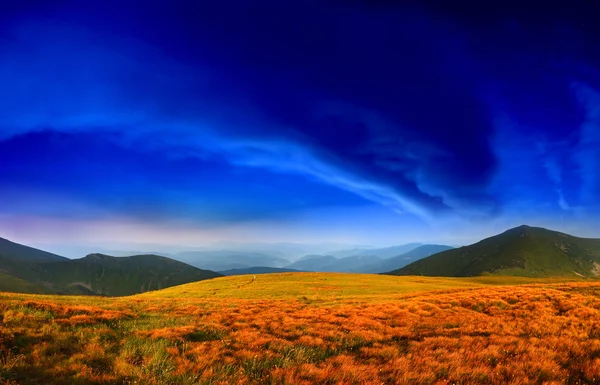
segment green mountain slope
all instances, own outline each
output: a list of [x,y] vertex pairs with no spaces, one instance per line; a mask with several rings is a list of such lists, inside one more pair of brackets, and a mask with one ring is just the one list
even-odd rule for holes
[[92,254],[84,258],[72,260],[39,250],[0,239],[0,267],[0,291],[34,293],[84,294],[118,296],[135,294],[201,280],[222,276],[212,271],[199,269],[175,260],[155,255],[141,255],[129,257],[115,257],[99,254]]
[[52,290],[40,285],[35,284],[20,278],[16,277],[4,272],[0,272],[0,292],[30,293],[31,294],[50,294],[54,293]]
[[44,251],[12,242],[4,238],[0,238],[0,255],[8,258],[21,260],[22,261],[40,262],[45,261],[55,261],[68,260],[66,258]]
[[113,296],[129,295],[168,287],[201,280],[218,277],[223,275],[212,271],[199,269],[181,262],[157,255],[142,255],[127,257],[114,257],[101,254],[92,254],[80,259],[37,264],[34,269],[37,274],[36,280],[45,283],[58,292],[74,294],[97,294]]
[[585,239],[546,229],[526,226],[521,226],[509,230],[503,233],[483,240],[472,245],[442,252],[415,262],[397,270],[387,273],[395,275],[459,276],[495,275],[509,275],[534,277],[555,276],[575,276],[594,277],[600,275],[600,239]]

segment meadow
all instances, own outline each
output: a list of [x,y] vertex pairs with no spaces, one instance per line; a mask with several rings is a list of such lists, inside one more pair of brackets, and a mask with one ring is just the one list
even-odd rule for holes
[[439,278],[316,273],[285,273],[254,276],[223,277],[129,297],[81,297],[1,293],[0,378],[5,384],[248,384],[397,384],[528,384],[600,384],[600,282],[587,280],[568,282],[561,279],[541,279],[518,277]]

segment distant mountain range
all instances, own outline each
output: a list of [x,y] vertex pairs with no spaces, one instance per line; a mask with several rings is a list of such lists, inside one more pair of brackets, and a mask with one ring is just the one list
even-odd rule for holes
[[[251,268],[263,267],[304,271],[343,272],[360,272],[379,273],[403,266],[417,259],[431,255],[433,251],[418,251],[413,255],[405,254],[421,247],[438,247],[434,245],[424,245],[420,243],[413,243],[404,245],[381,248],[361,248],[335,251],[325,254],[312,254],[306,255],[292,262],[286,258],[280,257],[281,253],[276,253],[273,249],[266,252],[227,250],[205,250],[180,252],[168,256],[172,258],[196,267],[217,271],[244,270]],[[451,247],[444,246],[435,252],[446,250]],[[384,263],[383,260],[389,260],[389,263]]]
[[393,258],[406,253],[417,248],[418,247],[424,245],[421,243],[411,243],[403,245],[381,248],[359,248],[346,250],[342,250],[332,251],[325,254],[338,258],[342,258],[354,256],[364,256],[375,257],[383,259]]
[[442,252],[415,262],[388,273],[395,275],[459,276],[494,275],[506,275],[536,277],[555,276],[570,276],[593,277],[600,276],[600,239],[592,239],[580,238],[547,229],[523,225],[486,239],[472,245]]
[[275,273],[296,272],[304,272],[299,270],[284,268],[275,268],[271,267],[257,266],[258,267],[253,267],[236,269],[232,269],[218,272],[226,276],[238,275],[261,274]]
[[[370,252],[362,251],[362,254],[344,257],[337,257],[330,255],[308,255],[293,263],[285,267],[287,268],[307,271],[330,272],[378,273],[381,273],[402,267],[416,260],[427,257],[439,252],[451,249],[453,247],[442,245],[425,245],[413,243],[413,244],[382,249],[374,249]],[[410,250],[393,257],[388,257],[393,250]]]
[[376,262],[370,265],[363,267],[363,272],[372,273],[381,273],[400,268],[420,259],[428,257],[444,251],[453,249],[453,247],[445,245],[432,245],[422,245],[401,255]]
[[248,252],[221,250],[215,251],[196,251],[182,252],[172,255],[172,258],[196,267],[216,271],[247,268],[256,266],[279,267],[284,267],[290,263],[289,260],[276,256],[255,252]]
[[127,257],[114,257],[101,254],[92,254],[80,259],[72,260],[6,240],[0,238],[0,291],[12,291],[36,293],[85,294],[119,296],[128,295],[221,276],[221,274],[212,271],[199,269],[175,260],[155,255],[142,255]]

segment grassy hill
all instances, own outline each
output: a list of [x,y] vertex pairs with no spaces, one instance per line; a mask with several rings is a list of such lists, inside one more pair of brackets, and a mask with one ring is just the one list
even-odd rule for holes
[[570,276],[593,277],[600,275],[600,239],[585,239],[546,229],[526,226],[521,226],[509,230],[501,234],[483,240],[472,245],[450,250],[433,255],[410,264],[400,269],[392,271],[388,274],[401,275],[451,276],[462,277],[490,274],[495,275],[509,275],[535,277],[558,276]]
[[573,280],[573,278],[560,278],[500,277],[491,276],[463,278],[445,277],[400,277],[372,274],[304,272],[302,273],[281,273],[260,275],[254,279],[252,275],[229,276],[177,286],[136,296],[142,298],[159,298],[232,299],[245,299],[256,300],[265,299],[298,300],[305,302],[335,302],[340,301],[387,300],[410,293],[437,290],[449,290],[459,288],[474,288],[486,286],[552,283]]
[[0,292],[33,293],[31,294],[40,293],[45,293],[50,294],[54,292],[52,290],[39,284],[36,284],[20,278],[16,277],[4,272],[0,272]]

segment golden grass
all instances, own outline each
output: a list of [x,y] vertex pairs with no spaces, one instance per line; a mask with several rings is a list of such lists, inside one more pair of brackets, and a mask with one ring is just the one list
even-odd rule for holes
[[555,383],[600,383],[600,281],[563,282],[527,278],[489,277],[462,279],[304,273],[218,278],[137,296],[117,298],[0,294],[0,379],[7,384],[25,383],[38,384],[54,383],[223,384],[265,383],[269,384],[466,383],[496,384]]
[[139,295],[138,298],[224,298],[247,299],[294,299],[307,298],[319,301],[371,300],[380,298],[386,300],[413,292],[417,292],[463,288],[474,288],[490,285],[510,285],[551,283],[573,281],[573,278],[542,278],[485,276],[464,278],[411,276],[393,276],[369,274],[320,273],[281,273],[252,276],[246,275],[224,277],[182,285]]

